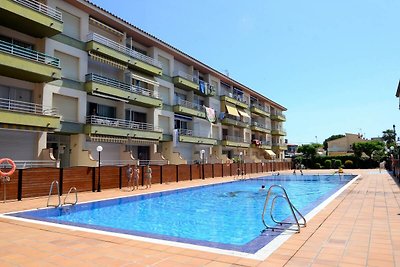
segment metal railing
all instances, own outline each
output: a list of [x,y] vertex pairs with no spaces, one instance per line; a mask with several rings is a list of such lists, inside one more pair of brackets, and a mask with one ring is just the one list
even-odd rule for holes
[[257,121],[252,121],[251,125],[254,126],[262,128],[269,130],[271,130],[271,127],[263,124],[264,123],[261,123]]
[[57,108],[43,106],[38,104],[20,101],[2,98],[0,98],[0,109],[20,112],[33,114],[51,116],[59,116],[59,113]]
[[62,22],[62,13],[59,11],[53,8],[34,0],[12,0],[15,2],[36,11]]
[[286,116],[280,111],[275,110],[275,111],[271,113],[272,115],[281,116],[281,117],[286,118]]
[[205,111],[205,110],[204,106],[199,105],[199,104],[188,101],[180,98],[176,98],[175,101],[175,105],[179,105],[184,107],[201,111]]
[[287,147],[287,144],[283,143],[272,143],[272,146],[286,147]]
[[28,49],[11,43],[0,40],[0,52],[8,53],[9,54],[30,60],[31,60],[44,64],[50,65],[55,67],[60,68],[60,61],[59,59],[34,50]]
[[167,160],[138,160],[138,164],[141,166],[152,165],[165,165],[169,164],[169,161]]
[[225,118],[236,121],[246,124],[249,124],[249,119],[243,120],[239,119],[241,118],[230,114],[225,113],[224,118]]
[[270,113],[270,108],[268,107],[266,107],[258,103],[253,103],[252,102],[251,107],[257,108],[268,113]]
[[94,41],[102,44],[115,50],[123,53],[140,60],[143,62],[150,64],[159,68],[162,68],[162,63],[155,59],[140,53],[132,49],[118,43],[99,34],[92,32],[87,35],[87,41]]
[[[58,161],[54,160],[13,160],[16,165],[17,170],[18,169],[22,169],[44,167],[58,167]],[[10,167],[6,164],[0,164],[0,168],[8,168]]]
[[133,93],[141,95],[148,96],[154,98],[159,99],[159,97],[158,93],[148,89],[138,86],[127,84],[117,80],[98,75],[99,74],[90,73],[85,76],[86,83],[91,81],[116,88]]
[[119,128],[136,130],[147,131],[151,131],[162,132],[161,128],[149,123],[139,122],[132,121],[119,119],[92,115],[87,117],[86,122],[88,124],[97,125],[101,125]]
[[277,131],[281,132],[286,133],[286,130],[284,128],[278,127],[274,127],[273,126],[272,131]]
[[125,166],[129,164],[131,165],[136,164],[136,160],[101,160],[101,166]]
[[181,128],[183,129],[178,129],[178,134],[180,135],[193,136],[193,130],[187,129],[185,129]]
[[234,136],[230,136],[226,135],[225,137],[224,135],[222,139],[228,141],[236,142],[247,143],[244,138],[245,137]]
[[198,81],[194,76],[184,72],[180,70],[176,70],[178,71],[174,71],[174,76],[178,76],[186,79],[193,82],[197,83]]

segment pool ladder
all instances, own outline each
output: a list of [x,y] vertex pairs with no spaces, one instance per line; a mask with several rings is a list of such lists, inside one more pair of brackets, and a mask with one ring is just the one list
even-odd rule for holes
[[[51,184],[48,198],[47,203],[47,207],[53,206],[54,207],[59,207],[65,205],[73,205],[77,204],[78,200],[77,190],[76,187],[71,187],[68,192],[64,199],[62,205],[61,202],[61,198],[58,181],[54,180]],[[58,200],[58,204],[51,204],[50,202],[50,198],[51,198],[54,186],[55,185],[56,187]],[[75,201],[73,202],[67,202],[67,200],[69,196],[73,191],[75,194]]]
[[[268,190],[266,198],[264,205],[262,216],[262,221],[265,227],[266,227],[263,232],[269,229],[273,230],[293,230],[299,233],[301,228],[301,226],[306,227],[306,220],[303,216],[292,203],[289,198],[285,189],[280,185],[272,185]],[[288,205],[294,220],[295,221],[279,221],[274,218],[273,213],[275,209],[275,205],[276,201],[281,198],[284,199]],[[296,225],[298,229],[294,229],[291,227],[287,228],[268,225],[265,221],[265,214],[269,206],[269,201],[271,204],[269,210],[271,219],[277,224],[281,226],[286,225]],[[273,191],[274,187],[281,191],[281,193],[278,193],[277,190]],[[299,219],[303,221],[304,222],[299,222]]]

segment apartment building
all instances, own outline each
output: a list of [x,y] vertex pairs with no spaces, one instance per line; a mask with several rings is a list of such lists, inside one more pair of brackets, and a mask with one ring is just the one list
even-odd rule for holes
[[208,163],[225,162],[240,157],[247,162],[258,162],[270,159],[283,159],[286,147],[284,140],[285,108],[254,90],[229,77],[86,0],[2,0],[0,4],[0,157],[8,157],[27,164],[37,162],[58,162],[60,167],[75,166],[96,166],[98,158],[97,147],[102,146],[101,159],[111,164],[137,160],[176,164],[184,164],[199,160],[203,152]]

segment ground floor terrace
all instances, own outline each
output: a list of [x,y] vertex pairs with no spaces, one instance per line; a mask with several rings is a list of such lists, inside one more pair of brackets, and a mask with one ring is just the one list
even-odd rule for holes
[[[400,266],[400,201],[399,186],[387,172],[380,173],[379,170],[351,170],[352,174],[360,174],[360,178],[344,190],[341,194],[309,221],[307,226],[298,234],[293,235],[266,259],[258,260],[236,256],[203,251],[112,236],[31,223],[4,218],[0,218],[0,266],[7,266],[176,266],[376,266]],[[229,181],[234,177],[203,179],[156,184],[150,189],[141,189],[133,192],[123,189],[105,189],[100,192],[87,192],[79,193],[79,202],[99,199],[124,196],[218,182]],[[25,198],[21,201],[10,201],[0,204],[0,213],[43,207],[47,204],[47,196],[37,198]],[[306,174],[313,172],[305,170]]]

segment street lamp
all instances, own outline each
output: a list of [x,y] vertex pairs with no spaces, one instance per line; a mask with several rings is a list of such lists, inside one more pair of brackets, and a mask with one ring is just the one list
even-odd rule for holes
[[239,176],[241,173],[242,177],[244,172],[243,171],[243,152],[241,152],[239,153],[239,157],[240,163],[239,161],[240,168],[240,172]]
[[98,183],[97,192],[101,192],[101,187],[100,183],[101,179],[100,171],[101,163],[101,152],[103,151],[103,147],[99,145],[96,149],[98,153]]
[[202,165],[202,179],[204,180],[205,178],[204,171],[205,155],[205,151],[203,148],[200,152],[200,157]]

